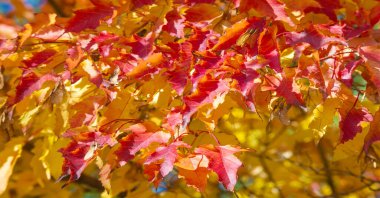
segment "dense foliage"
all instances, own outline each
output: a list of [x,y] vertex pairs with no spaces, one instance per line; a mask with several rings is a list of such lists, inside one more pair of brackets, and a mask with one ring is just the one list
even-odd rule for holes
[[0,17],[0,197],[75,197],[79,196],[126,197],[148,197],[152,196],[177,197],[257,197],[338,197],[348,195],[355,197],[379,196],[380,172],[377,168],[380,134],[380,2],[375,0],[135,0],[48,1],[35,16],[29,7],[18,0],[13,0],[14,10]]

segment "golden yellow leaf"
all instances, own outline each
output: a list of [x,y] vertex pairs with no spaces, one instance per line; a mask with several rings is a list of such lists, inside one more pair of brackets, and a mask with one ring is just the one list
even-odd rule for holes
[[0,152],[0,196],[6,190],[9,178],[12,175],[13,169],[18,159],[21,155],[22,148],[25,142],[25,141],[24,137],[21,137],[13,139],[6,144],[4,150]]

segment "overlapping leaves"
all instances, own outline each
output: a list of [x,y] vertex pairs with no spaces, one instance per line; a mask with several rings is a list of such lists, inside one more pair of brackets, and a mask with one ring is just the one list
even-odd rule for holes
[[[358,20],[348,15],[335,14],[341,8],[347,9],[337,1],[333,4],[323,0],[308,4],[274,0],[247,1],[137,1],[117,2],[92,0],[93,7],[75,11],[74,16],[62,24],[54,15],[49,15],[49,20],[42,24],[27,25],[12,47],[1,47],[1,57],[5,78],[6,113],[11,117],[16,115],[21,119],[20,129],[33,140],[41,131],[33,131],[32,123],[29,118],[41,111],[40,107],[48,102],[54,107],[65,104],[69,122],[64,124],[65,132],[59,135],[72,141],[60,151],[64,158],[62,178],[69,176],[69,182],[76,181],[91,162],[102,157],[101,180],[106,187],[112,171],[133,160],[143,166],[148,179],[158,186],[164,177],[174,170],[190,185],[204,191],[208,175],[214,171],[226,189],[233,191],[237,180],[237,172],[242,163],[234,154],[245,150],[236,145],[221,145],[214,134],[220,118],[229,111],[224,106],[228,97],[234,96],[234,100],[241,108],[258,113],[262,110],[282,116],[290,105],[306,113],[322,110],[330,114],[339,113],[340,143],[345,143],[361,132],[363,123],[370,122],[370,130],[365,138],[364,149],[367,153],[372,143],[379,140],[377,125],[379,113],[370,112],[360,101],[365,100],[378,104],[380,59],[376,25],[380,17],[376,12],[380,4],[360,5],[367,9]],[[331,122],[316,114],[310,125],[316,131],[324,130]],[[199,134],[206,134],[216,140],[212,143],[195,146],[193,144]],[[308,96],[309,90],[317,90],[322,97],[320,104],[311,104]],[[358,87],[353,80],[353,75],[360,75],[367,83],[365,88]],[[313,16],[325,16],[322,22],[313,24]],[[105,159],[101,153],[108,147],[112,148]],[[196,122],[201,122],[203,127],[190,127]],[[196,136],[193,142],[186,141],[188,136]],[[35,109],[29,109],[26,104],[35,104]],[[12,156],[17,161],[18,153]],[[284,125],[290,124],[283,118]],[[150,109],[158,110],[151,114]],[[330,109],[331,103],[336,110]]]

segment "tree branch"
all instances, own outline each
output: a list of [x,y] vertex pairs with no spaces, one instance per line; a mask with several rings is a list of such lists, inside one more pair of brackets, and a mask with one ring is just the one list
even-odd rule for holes
[[329,166],[329,163],[325,155],[324,149],[321,143],[321,141],[317,146],[319,154],[323,164],[326,175],[326,181],[330,187],[332,192],[332,195],[330,196],[337,198],[339,197],[339,195],[336,189],[336,187],[334,183],[331,170]]

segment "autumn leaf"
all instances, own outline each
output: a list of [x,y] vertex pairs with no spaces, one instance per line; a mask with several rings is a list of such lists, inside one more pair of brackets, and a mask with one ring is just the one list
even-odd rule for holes
[[147,148],[150,144],[155,143],[167,143],[169,140],[171,136],[169,133],[167,133],[160,131],[154,131],[150,132],[143,124],[136,124],[131,126],[126,130],[130,130],[132,133],[121,139],[119,142],[121,146],[116,152],[120,165],[123,165],[134,157],[136,153],[140,151],[142,149]]
[[380,140],[380,134],[379,129],[380,129],[378,125],[379,125],[380,121],[380,111],[377,111],[374,116],[373,119],[373,120],[370,125],[370,128],[367,135],[366,136],[364,142],[363,150],[367,153],[368,153],[370,146],[374,143]]
[[[374,144],[379,140],[378,130],[380,93],[379,18],[380,2],[373,0],[360,1],[344,0],[337,1],[319,0],[292,1],[288,0],[144,0],[119,1],[109,0],[71,1],[34,1],[13,0],[0,3],[0,175],[0,194],[5,197],[152,197],[207,197],[230,196],[232,192],[238,197],[331,197],[348,196],[373,197],[378,178],[379,147]],[[258,152],[235,156],[246,149],[254,149]]]
[[339,112],[341,119],[339,126],[341,130],[340,142],[343,143],[354,138],[356,134],[361,132],[362,131],[362,127],[360,125],[361,122],[369,122],[373,120],[372,115],[364,108],[359,108],[351,107],[348,105],[346,105],[339,109]]
[[249,20],[243,20],[235,24],[227,30],[225,34],[218,39],[218,43],[211,48],[215,51],[220,50],[221,50],[225,49],[232,45],[236,43],[236,42],[240,36],[242,34],[249,28],[250,24],[248,21]]
[[161,161],[162,159],[162,163],[160,163],[160,174],[164,177],[169,174],[170,171],[172,171],[175,162],[178,154],[177,149],[178,147],[182,147],[189,148],[190,146],[185,143],[180,141],[176,141],[164,147],[158,147],[155,152],[150,155],[145,162],[145,164],[150,164],[154,162]]
[[193,22],[205,21],[210,20],[222,14],[222,13],[217,6],[212,4],[200,3],[201,4],[196,4],[187,10],[186,9],[186,13],[185,17],[188,21]]
[[315,49],[319,49],[324,46],[331,43],[338,43],[343,45],[347,45],[345,41],[339,38],[333,37],[326,35],[324,35],[315,28],[312,28],[302,32],[296,32],[286,33],[287,41],[290,45],[296,45],[300,43],[308,43],[312,47]]
[[209,172],[208,167],[209,162],[207,158],[203,155],[195,155],[195,156],[187,158],[180,158],[176,164],[175,162],[175,165],[178,170],[178,172],[179,176],[184,178],[188,185],[194,186],[196,188],[203,192],[204,192],[207,184],[207,180]]
[[50,74],[43,75],[42,77],[37,76],[35,73],[31,72],[32,73],[27,73],[22,76],[18,85],[16,88],[16,97],[14,102],[16,103],[28,96],[35,91],[41,88],[45,82],[52,81],[54,82],[60,80],[58,79],[60,78]]
[[42,51],[37,53],[33,54],[33,57],[27,60],[23,61],[27,68],[34,68],[40,65],[41,64],[46,63],[57,53],[55,50],[51,49],[46,49]]
[[380,89],[380,83],[379,79],[380,73],[379,74],[380,62],[380,55],[379,57],[380,50],[378,47],[372,46],[364,46],[366,47],[361,47],[359,51],[365,58],[367,62],[366,66],[369,72],[372,81],[377,88]]
[[114,9],[111,7],[107,7],[100,5],[98,5],[93,8],[84,9],[76,11],[75,12],[75,16],[69,20],[66,26],[66,31],[69,32],[81,32],[82,30],[89,29],[93,29],[97,28],[100,24],[100,20],[101,20],[112,15]]
[[9,142],[4,146],[6,146],[4,150],[0,151],[1,156],[0,161],[0,175],[2,179],[1,178],[0,187],[0,195],[4,193],[7,187],[9,178],[12,175],[13,169],[18,159],[20,158],[25,139],[22,137],[18,137],[20,138],[16,138]]
[[210,146],[198,148],[194,152],[204,155],[208,158],[209,162],[209,168],[217,174],[219,178],[219,180],[228,190],[233,191],[237,180],[237,172],[239,168],[242,164],[238,158],[234,156],[234,153],[243,151],[242,149],[236,148],[235,148],[228,145],[224,146]]

